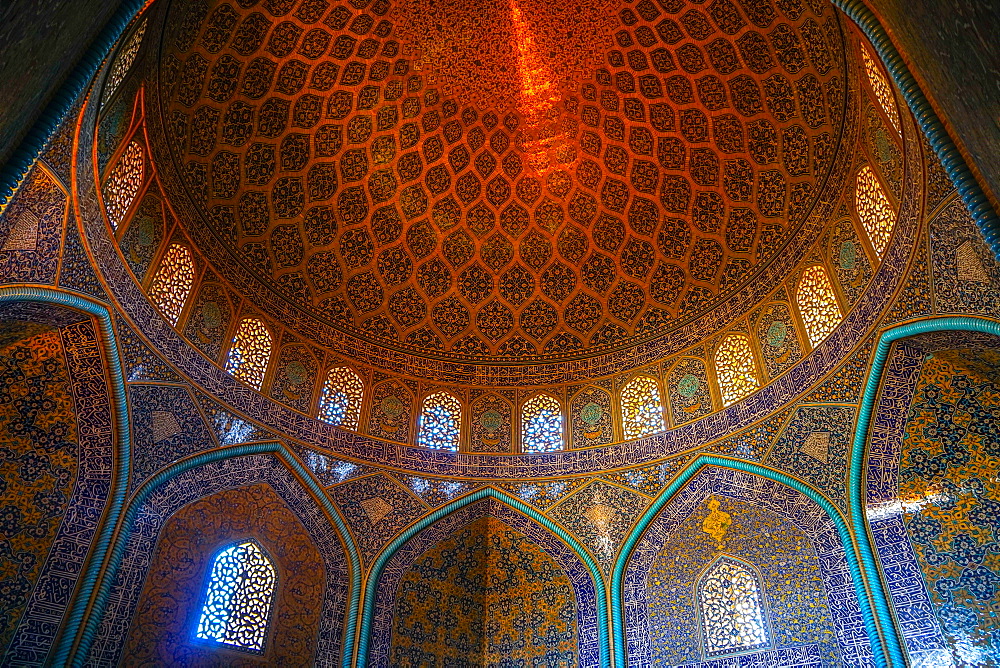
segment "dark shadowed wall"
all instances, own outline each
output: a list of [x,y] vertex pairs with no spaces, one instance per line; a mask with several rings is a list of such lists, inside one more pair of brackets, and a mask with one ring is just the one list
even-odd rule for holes
[[119,5],[118,0],[4,0],[0,5],[0,165],[5,162],[48,102]]
[[1000,27],[1000,3],[995,0],[872,0],[871,5],[888,31],[937,111],[978,169],[996,207],[1000,201],[1000,41],[996,38]]

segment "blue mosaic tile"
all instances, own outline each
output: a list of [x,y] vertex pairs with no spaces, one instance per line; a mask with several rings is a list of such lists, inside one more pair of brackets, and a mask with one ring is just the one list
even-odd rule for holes
[[433,479],[415,476],[399,474],[392,474],[396,479],[429,506],[435,508],[450,502],[459,497],[484,486],[484,483],[473,483],[444,479]]
[[376,468],[368,466],[334,458],[307,448],[298,448],[299,455],[308,469],[314,474],[322,486],[331,486],[351,479],[378,472]]

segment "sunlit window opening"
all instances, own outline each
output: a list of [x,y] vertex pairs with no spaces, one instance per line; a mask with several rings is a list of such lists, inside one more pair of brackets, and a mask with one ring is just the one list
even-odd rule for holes
[[878,64],[875,58],[871,55],[867,46],[862,45],[862,52],[865,68],[870,84],[881,107],[897,132],[901,131],[898,112],[890,83]]
[[148,19],[143,19],[131,36],[128,43],[120,52],[109,74],[104,100],[109,99],[118,88],[133,64],[142,42]]
[[867,234],[877,254],[881,258],[888,244],[895,221],[895,213],[875,174],[870,166],[866,165],[858,172],[855,196],[855,205]]
[[730,334],[721,342],[715,356],[715,364],[724,406],[727,406],[745,397],[758,388],[756,368],[749,337],[743,334]]
[[247,541],[222,550],[216,557],[213,563],[196,635],[199,639],[213,641],[256,652],[263,652],[269,615],[276,583],[276,571],[268,557],[255,542]]
[[144,149],[138,142],[132,141],[127,147],[108,177],[103,190],[105,205],[110,222],[115,230],[121,223],[136,197],[142,184],[144,176]]
[[815,265],[805,270],[799,282],[796,299],[811,344],[814,348],[833,331],[841,321],[841,312],[830,279],[821,265]]
[[261,388],[270,356],[272,343],[271,334],[262,322],[255,318],[246,318],[241,321],[233,340],[226,367],[226,371],[246,383],[257,389]]
[[357,374],[352,370],[346,367],[337,367],[330,370],[322,390],[319,406],[319,419],[334,425],[353,430],[358,428],[363,391],[363,383]]
[[425,447],[455,451],[458,451],[461,432],[461,404],[454,396],[446,392],[438,392],[427,397],[424,401],[418,423],[418,444]]
[[150,297],[164,316],[172,325],[176,325],[185,303],[192,289],[194,278],[194,265],[191,252],[184,246],[179,244],[171,244],[164,256],[159,267],[150,284],[149,293]]
[[653,378],[646,376],[638,376],[625,386],[621,393],[621,406],[624,435],[626,439],[638,438],[661,431],[665,429],[661,399],[658,384]]
[[521,428],[521,435],[524,452],[547,452],[562,449],[563,429],[563,421],[561,407],[558,401],[551,396],[542,394],[529,399],[522,407]]
[[735,559],[720,557],[703,575],[697,587],[702,620],[705,651],[709,656],[761,648],[768,645],[766,616],[761,599],[761,589],[752,570]]

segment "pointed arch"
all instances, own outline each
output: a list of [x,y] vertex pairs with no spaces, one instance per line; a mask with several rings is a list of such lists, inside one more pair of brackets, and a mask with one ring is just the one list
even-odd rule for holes
[[842,314],[831,281],[824,267],[818,264],[809,267],[804,270],[799,280],[796,291],[796,300],[811,346],[815,347],[825,339],[835,329],[842,319]]
[[723,406],[728,406],[746,397],[759,387],[757,367],[749,337],[741,333],[731,333],[722,340],[715,353],[715,367],[721,393]]
[[[296,457],[281,442],[259,442],[215,449],[188,457],[160,470],[144,482],[130,499],[121,520],[122,530],[115,536],[105,574],[99,581],[93,607],[86,621],[85,642],[81,642],[78,656],[88,656],[92,645],[94,652],[115,656],[124,648],[114,629],[128,626],[141,593],[126,584],[140,578],[145,565],[142,561],[125,561],[125,555],[152,551],[159,534],[159,528],[179,508],[215,493],[260,482],[266,483],[286,501],[314,538],[325,563],[327,581],[322,610],[317,653],[325,652],[345,668],[351,667],[361,595],[361,565],[359,553],[345,522],[328,495]],[[305,506],[281,492],[294,489],[304,492]],[[119,603],[114,608],[105,608],[112,597]],[[149,512],[152,503],[158,512]]]
[[561,404],[557,399],[548,394],[542,393],[532,397],[523,404],[521,410],[521,443],[523,452],[549,452],[562,449],[564,428]]
[[874,250],[879,258],[883,256],[887,248],[895,222],[896,214],[879,180],[871,166],[866,164],[859,171],[856,178],[855,199],[855,207]]
[[764,602],[762,578],[755,568],[742,560],[727,554],[720,554],[701,574],[696,583],[696,593],[705,657],[760,649],[770,645],[768,620]]
[[[385,619],[387,606],[392,597],[385,594],[393,589],[391,582],[382,578],[391,573],[396,580],[402,573],[394,558],[412,539],[439,522],[480,501],[491,500],[495,503],[488,511],[502,515],[501,520],[513,522],[515,528],[532,537],[554,536],[557,540],[550,541],[545,547],[550,554],[561,553],[557,558],[564,564],[576,561],[574,582],[579,582],[586,587],[574,587],[581,600],[592,597],[592,609],[578,611],[581,665],[611,666],[607,598],[603,576],[595,559],[572,535],[530,506],[498,489],[487,487],[475,491],[448,504],[425,516],[398,536],[378,554],[371,567],[361,616],[357,659],[358,665],[381,665],[374,653],[382,654],[388,641],[378,622]],[[420,553],[419,544],[414,544],[413,551]],[[584,646],[583,639],[588,637],[592,640]],[[456,525],[462,521],[456,514]]]
[[113,229],[117,229],[125,218],[139,192],[145,177],[145,149],[139,141],[133,139],[125,148],[106,180],[102,191],[106,211]]
[[423,401],[418,421],[417,445],[430,448],[457,451],[460,443],[462,426],[462,404],[452,393],[440,391],[427,396]]
[[250,317],[241,320],[234,335],[226,365],[226,371],[238,379],[260,391],[271,355],[272,343],[272,334],[260,319]]
[[319,419],[336,426],[357,431],[359,425],[361,408],[364,391],[364,386],[360,377],[352,368],[345,366],[339,366],[330,369],[328,373],[321,392],[319,407]]
[[622,388],[620,398],[620,403],[624,436],[625,440],[637,439],[664,430],[663,407],[658,381],[649,375],[638,375]]
[[195,635],[197,639],[215,642],[262,654],[271,618],[271,610],[277,583],[277,571],[271,558],[254,539],[245,539],[219,549],[212,559],[204,591],[203,602]]
[[929,318],[892,327],[882,332],[875,348],[861,400],[850,454],[847,491],[854,534],[862,537],[875,536],[882,551],[876,556],[875,547],[870,540],[859,540],[859,551],[866,570],[884,577],[876,594],[885,594],[883,604],[886,616],[890,614],[890,605],[897,616],[912,619],[913,623],[901,629],[899,657],[892,665],[909,665],[903,657],[902,642],[906,642],[913,664],[921,655],[932,656],[936,646],[944,650],[945,640],[915,629],[937,629],[940,624],[922,587],[914,594],[911,572],[920,571],[907,540],[902,541],[903,549],[893,549],[894,536],[907,533],[899,518],[896,480],[899,453],[907,423],[899,414],[906,411],[917,387],[926,350],[914,337],[942,332],[1000,337],[1000,322],[980,317],[953,316]]
[[175,327],[192,290],[195,274],[194,260],[190,250],[184,244],[172,243],[164,254],[159,266],[150,283],[149,296],[167,320]]
[[[861,620],[856,628],[836,628],[851,645],[851,634],[866,633],[875,664],[881,668],[904,664],[892,617],[888,610],[874,563],[861,562],[855,548],[855,540],[864,554],[863,544],[871,550],[870,537],[862,528],[861,533],[852,532],[840,510],[822,494],[800,480],[782,472],[764,467],[756,463],[723,456],[702,454],[691,461],[657,497],[641,516],[623,543],[614,566],[610,590],[615,665],[627,665],[628,651],[641,651],[638,647],[629,650],[631,641],[626,638],[626,614],[629,620],[628,628],[637,628],[644,604],[626,598],[626,586],[630,597],[643,590],[626,577],[632,557],[649,559],[650,550],[639,543],[651,540],[651,528],[665,506],[682,497],[681,492],[699,475],[711,476],[712,485],[695,486],[701,495],[717,494],[722,480],[717,471],[727,475],[739,484],[746,485],[746,475],[770,481],[773,486],[756,488],[764,502],[787,506],[786,492],[801,494],[803,503],[813,503],[818,514],[826,520],[815,525],[816,529],[827,534],[825,541],[829,548],[839,550],[849,573],[838,574],[823,572],[825,577],[848,578],[856,596],[854,600],[840,600],[838,604],[848,606],[847,615]],[[689,504],[700,498],[697,494],[683,497]],[[843,585],[831,581],[828,586],[842,589]],[[873,583],[870,595],[865,582]]]

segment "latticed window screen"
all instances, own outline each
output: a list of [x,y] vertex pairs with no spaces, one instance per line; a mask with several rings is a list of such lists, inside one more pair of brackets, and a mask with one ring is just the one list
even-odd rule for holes
[[745,397],[758,388],[758,383],[755,363],[749,337],[743,334],[729,334],[720,344],[715,355],[715,365],[723,402],[723,405],[727,406]]
[[762,602],[762,593],[755,575],[749,567],[734,559],[721,557],[703,574],[698,587],[699,606],[702,618],[704,650],[709,656],[760,648],[769,645],[766,617]]
[[626,439],[639,438],[665,429],[662,406],[659,388],[656,380],[647,376],[638,376],[622,389],[621,396],[621,406],[624,435]]
[[822,266],[815,265],[805,270],[799,282],[796,299],[811,345],[815,347],[833,331],[841,320],[841,312],[830,279]]
[[140,189],[144,176],[144,149],[138,142],[132,141],[126,148],[105,182],[103,192],[106,210],[112,226],[116,229],[123,220]]
[[429,396],[424,400],[418,423],[418,445],[432,448],[457,451],[459,447],[461,428],[461,404],[454,396],[446,392],[439,392]]
[[142,42],[148,19],[143,19],[139,25],[131,35],[127,44],[120,52],[109,74],[104,99],[109,99],[118,88],[133,64]]
[[337,367],[330,370],[322,390],[319,407],[319,419],[334,425],[354,430],[358,428],[361,404],[363,396],[363,383],[356,373],[347,367]]
[[263,650],[276,581],[276,571],[268,557],[255,542],[247,541],[229,547],[218,553],[212,565],[202,610],[195,637],[258,652]]
[[171,324],[176,324],[186,301],[191,291],[194,279],[194,265],[191,252],[184,246],[179,244],[171,244],[164,255],[160,265],[150,284],[149,293],[150,297]]
[[898,112],[892,91],[890,82],[878,65],[876,58],[870,54],[868,46],[862,45],[862,52],[866,73],[871,86],[880,105],[898,133],[900,129],[900,124]]
[[875,174],[870,166],[866,165],[858,172],[855,196],[855,205],[867,234],[877,254],[880,258],[886,249],[893,229],[895,218],[895,212]]
[[261,387],[270,357],[272,342],[270,333],[262,322],[255,318],[245,318],[240,323],[236,332],[225,369],[235,377],[258,389]]
[[521,428],[522,447],[525,452],[547,452],[561,449],[563,437],[563,420],[560,403],[552,397],[547,395],[538,395],[528,400],[522,407]]

